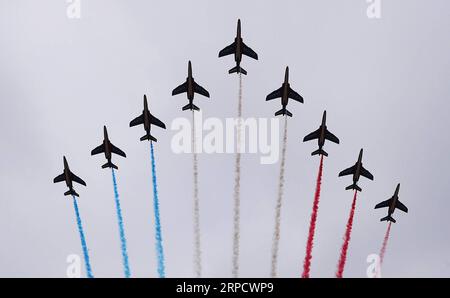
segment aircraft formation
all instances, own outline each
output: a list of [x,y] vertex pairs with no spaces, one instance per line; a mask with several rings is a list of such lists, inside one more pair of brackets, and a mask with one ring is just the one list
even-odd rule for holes
[[[236,66],[229,70],[229,73],[241,73],[246,75],[248,72],[241,67],[242,56],[245,55],[254,59],[258,60],[258,54],[243,42],[241,31],[241,20],[237,21],[237,33],[234,42],[219,52],[219,57],[230,55],[234,55]],[[289,82],[289,67],[286,67],[284,80],[281,87],[267,95],[266,102],[280,97],[282,108],[274,114],[275,116],[284,115],[292,117],[292,113],[286,109],[290,98],[300,103],[304,103],[303,97],[291,88]],[[209,98],[210,96],[209,92],[195,81],[192,73],[192,64],[190,60],[188,63],[188,74],[185,82],[177,87],[172,92],[173,96],[183,93],[187,93],[188,104],[182,107],[182,110],[200,110],[193,102],[196,93]],[[166,130],[166,125],[160,120],[150,113],[148,105],[147,96],[144,94],[144,108],[142,114],[134,119],[130,123],[130,127],[143,124],[146,134],[139,139],[142,141],[146,140],[155,142],[158,140],[150,134],[152,124]],[[327,152],[322,149],[326,139],[339,145],[339,139],[327,129],[326,122],[326,111],[324,111],[319,129],[304,137],[303,142],[317,139],[319,148],[311,154],[328,156]],[[111,160],[113,153],[126,158],[125,152],[113,145],[109,139],[106,126],[104,126],[104,139],[102,144],[92,150],[90,155],[104,154],[107,161],[101,168],[110,168],[119,169]],[[374,181],[374,177],[369,171],[364,168],[362,163],[363,149],[361,149],[356,163],[351,167],[344,170],[339,173],[339,177],[348,175],[352,175],[353,179],[353,183],[344,189],[351,190],[363,191],[357,184],[361,176]],[[79,196],[73,188],[73,182],[86,186],[85,182],[70,171],[66,157],[63,158],[64,168],[63,173],[54,179],[54,183],[65,181],[69,190],[63,194]],[[391,215],[396,208],[408,213],[408,208],[398,201],[399,183],[393,196],[390,200],[377,204],[375,208],[388,207],[388,216],[380,219],[395,222]]]
[[[218,57],[233,55],[236,65],[228,71],[230,74],[234,73],[247,75],[247,71],[242,66],[242,59],[244,55],[252,58],[258,61],[258,54],[244,43],[242,36],[241,21],[238,19],[236,36],[233,42],[219,52]],[[209,99],[210,94],[206,89],[196,82],[193,76],[193,70],[191,61],[188,62],[187,76],[185,82],[173,89],[172,96],[186,93],[188,103],[182,107],[183,111],[190,110],[199,112],[200,108],[194,104],[194,98],[196,93]],[[289,81],[289,67],[286,67],[284,78],[281,87],[267,95],[266,101],[270,101],[274,99],[280,98],[281,102],[281,109],[275,112],[275,116],[280,116],[291,117],[294,115],[286,108],[290,99],[300,103],[304,103],[304,99],[298,92],[291,88]],[[142,113],[131,121],[129,125],[131,127],[143,125],[146,134],[139,139],[143,141],[157,142],[157,140],[151,133],[152,126],[156,126],[162,129],[166,129],[166,125],[156,117],[151,114],[146,95],[144,95]],[[329,131],[326,124],[327,112],[323,111],[322,121],[318,129],[305,136],[303,142],[317,140],[318,144],[318,149],[312,152],[311,155],[328,156],[328,153],[323,149],[326,140],[338,144],[340,143],[339,138]],[[100,167],[105,168],[112,168],[117,170],[118,168],[112,161],[113,154],[126,158],[126,153],[111,143],[106,126],[104,126],[102,143],[91,151],[91,155],[97,155],[103,153],[107,162]],[[362,190],[358,183],[361,176],[374,181],[374,176],[364,167],[362,162],[363,154],[363,149],[360,150],[357,161],[354,165],[338,173],[338,177],[352,175],[352,184],[344,188],[347,190],[353,190],[361,192]],[[86,186],[85,182],[70,170],[66,157],[64,155],[63,160],[63,173],[54,178],[54,183],[65,182],[68,189],[63,195],[79,196],[72,186],[74,182]],[[375,208],[388,208],[388,214],[379,221],[384,221],[397,222],[392,216],[396,208],[408,213],[408,209],[404,204],[399,201],[399,194],[400,184],[398,184],[392,197],[376,205]]]

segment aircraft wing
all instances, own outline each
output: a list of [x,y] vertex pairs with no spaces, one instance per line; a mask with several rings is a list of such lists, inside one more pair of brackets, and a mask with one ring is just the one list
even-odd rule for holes
[[304,137],[303,142],[309,141],[311,140],[318,139],[320,136],[320,128],[315,131],[311,133]]
[[99,154],[105,152],[104,149],[104,144],[102,144],[100,145],[91,151],[91,155],[94,155]]
[[226,47],[219,52],[219,57],[221,57],[233,54],[236,52],[236,42],[233,42],[232,44]]
[[289,88],[289,92],[288,97],[302,103],[304,102],[303,97],[295,91],[293,89]]
[[201,86],[195,82],[194,83],[194,92],[202,95],[209,98],[210,96],[209,92]]
[[276,90],[271,93],[266,97],[266,101],[272,100],[273,99],[282,97],[282,87],[280,87],[280,88]]
[[367,170],[363,167],[361,165],[361,175],[371,180],[374,180],[374,178],[372,174]]
[[155,125],[161,128],[166,129],[166,127],[164,123],[162,121],[150,114],[150,120],[151,124]]
[[61,182],[65,180],[65,176],[64,173],[60,175],[58,175],[58,176],[54,178],[53,182],[56,183]]
[[326,129],[325,135],[325,139],[329,140],[329,141],[339,144],[339,139],[333,134],[327,130]]
[[355,173],[356,167],[356,165],[353,166],[344,170],[339,173],[339,177],[342,176],[350,175]]
[[252,58],[256,60],[258,60],[258,56],[256,52],[255,52],[249,47],[242,42],[242,54],[243,54]]
[[126,157],[126,155],[122,150],[115,146],[111,143],[111,151],[114,153],[123,157]]
[[144,116],[143,114],[139,116],[134,119],[130,122],[130,127],[136,126],[144,123]]
[[182,84],[177,87],[172,91],[172,95],[175,95],[180,94],[186,92],[187,92],[187,82],[186,82]]
[[400,210],[406,213],[408,212],[408,208],[402,203],[398,200],[397,199],[396,205],[395,207]]
[[86,186],[86,184],[82,179],[75,175],[76,174],[71,173],[71,178],[73,181],[85,186]]
[[390,199],[389,199],[385,201],[378,203],[375,207],[375,209],[389,207],[392,202],[392,198]]

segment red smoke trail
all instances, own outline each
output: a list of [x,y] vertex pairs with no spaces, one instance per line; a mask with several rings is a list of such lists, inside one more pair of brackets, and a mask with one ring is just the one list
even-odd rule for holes
[[340,257],[336,274],[337,279],[338,278],[342,278],[346,260],[349,243],[351,235],[352,226],[353,224],[353,220],[356,204],[357,195],[357,191],[355,190],[354,196],[352,204],[351,209],[346,228],[346,231],[344,237],[344,242],[341,249]]
[[321,155],[320,163],[319,168],[314,199],[312,212],[310,222],[309,233],[306,248],[306,252],[304,261],[302,278],[309,278],[310,268],[312,256],[312,252],[314,236],[315,230],[320,197],[321,185],[323,166],[323,155]]
[[380,271],[384,258],[384,257],[386,250],[387,244],[390,234],[391,224],[393,223],[389,222],[387,229],[382,246],[380,253],[380,261],[377,276],[378,276],[381,270]]

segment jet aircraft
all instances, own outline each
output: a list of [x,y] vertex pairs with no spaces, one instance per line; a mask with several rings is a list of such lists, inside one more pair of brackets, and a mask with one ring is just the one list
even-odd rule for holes
[[54,178],[53,182],[56,183],[65,181],[66,184],[69,189],[68,191],[64,193],[65,196],[70,195],[74,196],[79,197],[78,193],[73,189],[73,182],[79,183],[80,184],[86,186],[86,183],[80,178],[73,173],[71,171],[65,156],[63,156],[63,162],[64,166],[63,173]]
[[242,58],[242,54],[248,56],[258,61],[258,56],[256,52],[255,52],[243,42],[241,35],[241,23],[239,18],[237,25],[237,33],[234,42],[219,52],[219,57],[221,57],[229,55],[234,54],[235,62],[236,62],[236,66],[229,70],[229,73],[241,73],[247,76],[247,71],[240,66]]
[[402,203],[399,200],[398,194],[399,192],[400,187],[400,183],[399,183],[396,188],[393,196],[389,199],[380,203],[375,206],[375,209],[388,207],[388,215],[385,217],[380,219],[380,221],[389,221],[395,223],[396,221],[392,216],[396,208],[406,213],[408,212],[408,208]]
[[286,67],[285,74],[285,78],[283,83],[281,87],[271,93],[266,97],[266,101],[268,101],[277,98],[281,98],[282,109],[276,112],[274,116],[282,115],[286,115],[292,117],[292,113],[287,110],[286,107],[288,103],[288,99],[290,98],[302,103],[304,102],[303,97],[300,95],[290,87],[289,80],[289,67]]
[[148,140],[156,142],[158,140],[150,134],[152,124],[164,129],[166,129],[166,127],[164,123],[149,112],[147,98],[145,94],[144,96],[144,109],[141,115],[140,115],[134,119],[130,122],[130,127],[136,126],[142,124],[143,124],[146,134],[142,137],[140,139],[141,141]]
[[192,68],[191,61],[189,61],[188,64],[188,76],[186,80],[186,82],[175,88],[172,92],[172,96],[186,92],[189,103],[182,108],[183,112],[185,110],[200,110],[197,106],[193,104],[194,94],[197,93],[209,98],[210,96],[209,92],[201,86],[195,82],[194,78],[192,76]]
[[319,128],[315,131],[311,133],[304,137],[303,142],[304,142],[316,139],[318,140],[318,143],[319,149],[311,153],[311,155],[317,155],[317,154],[321,155],[328,156],[328,153],[323,150],[323,147],[326,139],[327,140],[339,144],[339,139],[327,129],[326,122],[326,111],[323,112],[322,122]]
[[369,171],[364,168],[362,163],[363,149],[361,149],[359,155],[357,162],[351,167],[344,170],[339,173],[339,177],[349,175],[353,175],[353,184],[345,188],[346,190],[353,189],[358,191],[362,191],[362,190],[357,184],[361,175],[371,180],[375,180],[373,176]]
[[107,164],[106,162],[102,167],[102,168],[106,168],[108,167],[116,169],[118,169],[118,167],[111,162],[112,154],[113,153],[114,153],[123,157],[126,157],[126,154],[120,149],[112,144],[109,139],[107,129],[105,125],[104,127],[104,138],[103,143],[91,151],[91,155],[95,155],[97,154],[104,153],[107,160]]

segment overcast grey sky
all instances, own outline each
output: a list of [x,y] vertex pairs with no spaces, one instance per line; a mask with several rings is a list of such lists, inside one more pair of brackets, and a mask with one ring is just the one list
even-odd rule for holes
[[[248,72],[243,84],[243,117],[271,117],[279,108],[279,101],[265,102],[265,95],[281,86],[285,67],[289,64],[291,86],[305,97],[305,104],[290,102],[288,108],[295,115],[289,122],[285,194],[283,203],[278,271],[281,277],[298,277],[301,273],[319,158],[309,156],[318,144],[300,142],[304,135],[318,128],[323,109],[328,111],[328,128],[341,139],[341,145],[327,143],[322,191],[311,271],[312,277],[333,277],[353,193],[343,190],[351,181],[351,177],[337,178],[337,172],[354,164],[360,147],[364,148],[364,166],[374,174],[375,181],[362,180],[347,263],[344,277],[366,277],[367,255],[379,252],[387,225],[378,219],[386,215],[386,210],[373,210],[375,204],[390,197],[397,183],[401,182],[400,199],[410,210],[409,214],[396,213],[383,269],[385,277],[450,277],[449,192],[449,140],[450,17],[450,3],[445,0],[382,0],[382,19],[367,19],[365,0],[263,1],[129,1],[82,0],[81,19],[69,19],[66,14],[67,1],[0,0],[0,94],[1,152],[0,225],[2,229],[0,252],[0,277],[65,277],[67,255],[81,252],[71,199],[62,195],[66,186],[53,184],[52,179],[62,172],[62,156],[66,155],[72,170],[87,182],[88,187],[76,186],[94,275],[100,277],[122,277],[120,248],[110,171],[101,169],[104,157],[90,157],[90,150],[101,143],[103,125],[107,124],[112,142],[127,153],[128,158],[113,157],[119,167],[118,178],[132,277],[156,277],[149,145],[138,140],[145,133],[141,127],[130,129],[127,124],[142,111],[142,94],[148,94],[152,112],[168,125],[177,117],[190,117],[190,113],[180,111],[187,101],[184,96],[171,97],[171,90],[186,80],[187,60],[192,60],[195,79],[211,92],[211,99],[196,97],[195,103],[203,110],[205,117],[233,117],[237,110],[237,76],[227,74],[234,63],[232,57],[217,59],[218,51],[234,40],[237,18],[241,18],[244,41],[259,54],[259,62],[244,57],[242,65]],[[175,131],[154,129],[161,211],[167,277],[193,277],[192,155],[171,153],[170,141]],[[231,277],[233,176],[234,154],[199,154],[199,166],[203,267],[204,277]],[[258,154],[244,154],[242,159],[241,252],[241,277],[269,277],[269,271],[279,164],[261,166]]]

